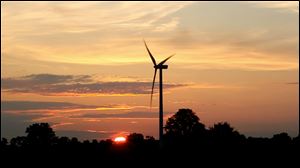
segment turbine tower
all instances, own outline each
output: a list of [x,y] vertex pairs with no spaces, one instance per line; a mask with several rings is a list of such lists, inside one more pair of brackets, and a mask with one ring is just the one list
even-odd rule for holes
[[150,107],[152,107],[152,102],[153,92],[156,76],[157,71],[159,68],[159,76],[160,74],[159,83],[159,138],[160,146],[162,146],[163,130],[163,83],[162,70],[168,68],[168,65],[164,65],[165,62],[173,56],[176,54],[174,54],[168,57],[164,60],[157,64],[155,59],[151,53],[145,41],[144,42],[145,46],[152,61],[153,62],[155,71],[154,72],[154,76],[152,85],[151,96],[150,103]]

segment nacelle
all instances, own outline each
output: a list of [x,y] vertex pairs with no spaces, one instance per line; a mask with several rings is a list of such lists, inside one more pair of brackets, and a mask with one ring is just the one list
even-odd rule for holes
[[159,69],[168,69],[168,65],[158,65],[154,66],[154,68]]

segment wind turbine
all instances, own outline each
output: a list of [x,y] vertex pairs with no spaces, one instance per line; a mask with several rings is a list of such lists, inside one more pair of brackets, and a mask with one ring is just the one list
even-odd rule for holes
[[151,96],[150,103],[150,107],[152,107],[152,102],[153,92],[156,76],[157,70],[159,69],[160,78],[159,79],[159,138],[160,144],[162,147],[163,129],[163,85],[162,70],[168,68],[168,65],[165,65],[163,64],[173,56],[176,54],[174,54],[168,57],[162,61],[158,64],[157,64],[155,59],[151,53],[145,41],[144,42],[145,46],[152,61],[153,62],[155,71],[154,72],[154,76],[152,85]]

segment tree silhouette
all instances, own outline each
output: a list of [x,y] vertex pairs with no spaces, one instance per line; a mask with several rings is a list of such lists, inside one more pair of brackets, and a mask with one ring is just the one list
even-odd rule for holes
[[67,137],[61,137],[58,139],[58,143],[64,145],[65,144],[69,144],[71,140]]
[[8,142],[9,141],[5,138],[2,138],[1,141],[1,146],[7,146]]
[[146,136],[146,140],[149,141],[155,141],[155,138],[152,136]]
[[30,145],[45,146],[53,145],[54,142],[56,138],[55,132],[52,129],[48,123],[35,123],[26,128],[27,138]]
[[74,137],[71,139],[71,143],[74,144],[78,144],[79,143],[78,138]]
[[143,143],[144,139],[144,138],[143,134],[137,133],[133,133],[127,136],[127,140],[129,143],[138,145]]
[[179,111],[177,113],[167,120],[165,128],[166,134],[167,135],[178,137],[186,137],[195,136],[196,134],[200,134],[204,132],[205,132],[205,125],[199,122],[200,120],[198,116],[190,109],[179,109]]
[[287,133],[279,133],[281,134],[277,134],[273,135],[272,140],[273,143],[280,144],[286,144],[290,143],[292,139],[291,138]]
[[1,138],[1,146],[0,146],[2,151],[5,152],[7,152],[8,146],[8,140],[5,138]]
[[28,145],[28,141],[27,137],[21,136],[16,136],[18,137],[13,138],[10,140],[10,144],[14,147],[24,147]]
[[238,142],[240,142],[244,139],[245,139],[244,135],[242,135],[232,127],[231,127],[229,123],[225,122],[219,122],[209,129],[209,132],[212,139],[212,141],[220,143]]
[[299,146],[300,142],[300,135],[298,135],[298,136],[293,138],[293,142],[294,144],[298,144]]

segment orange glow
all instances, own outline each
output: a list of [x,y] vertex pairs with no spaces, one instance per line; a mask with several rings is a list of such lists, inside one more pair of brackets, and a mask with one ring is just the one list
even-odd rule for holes
[[118,143],[122,143],[126,142],[126,138],[121,136],[117,137],[114,139],[114,142]]

